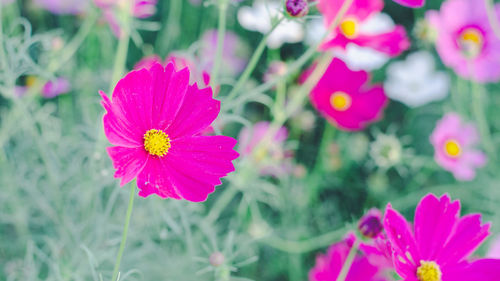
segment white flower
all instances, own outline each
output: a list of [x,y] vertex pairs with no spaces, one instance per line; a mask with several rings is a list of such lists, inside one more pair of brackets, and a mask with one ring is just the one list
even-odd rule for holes
[[305,43],[309,45],[314,45],[319,43],[327,31],[325,27],[323,17],[318,17],[320,18],[314,18],[307,22],[306,27],[307,32],[305,40]]
[[401,162],[403,155],[403,148],[401,143],[397,137],[393,135],[388,135],[380,133],[376,137],[375,141],[371,143],[370,148],[370,154],[378,167],[385,169],[395,166]]
[[[263,2],[259,1],[254,3],[252,7],[246,6],[240,8],[237,15],[239,23],[246,29],[259,32],[265,34],[271,30],[273,21],[279,20],[285,15],[280,11],[281,5],[277,2]],[[304,37],[304,31],[302,26],[298,22],[286,19],[284,19],[275,29],[268,38],[267,43],[268,47],[273,48],[278,48],[285,43],[294,43],[301,42]]]
[[445,72],[435,71],[435,64],[433,56],[428,52],[424,51],[420,51],[409,55],[405,61],[396,62],[391,64],[387,70],[387,79],[384,84],[385,91],[390,98],[401,102],[410,107],[416,107],[421,106],[430,102],[444,99],[448,94],[450,82],[449,76]]

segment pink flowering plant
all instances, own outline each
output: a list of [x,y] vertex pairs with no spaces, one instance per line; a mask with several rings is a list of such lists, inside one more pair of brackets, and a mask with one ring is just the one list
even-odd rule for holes
[[183,281],[304,281],[500,281],[500,193],[499,188],[500,150],[500,11],[499,0],[124,0],[0,0],[0,280],[13,281],[79,280],[106,281],[168,280]]

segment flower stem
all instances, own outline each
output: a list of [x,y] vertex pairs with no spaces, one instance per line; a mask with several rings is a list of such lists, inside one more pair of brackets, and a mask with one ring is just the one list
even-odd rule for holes
[[72,58],[90,32],[97,21],[98,17],[97,13],[93,12],[87,17],[82,25],[76,34],[72,39],[65,47],[59,56],[49,64],[48,69],[49,73],[55,72],[61,67],[66,64],[67,61]]
[[284,18],[282,18],[274,23],[274,24],[269,32],[265,34],[253,54],[249,62],[244,71],[238,80],[235,85],[226,98],[226,101],[230,101],[235,98],[241,89],[245,84],[248,80],[250,76],[253,72],[264,51],[266,46],[267,40],[270,35],[278,25],[282,22]]
[[125,10],[125,15],[121,32],[118,44],[118,48],[115,56],[113,69],[112,76],[109,87],[108,94],[112,94],[113,91],[116,84],[122,75],[125,68],[126,60],[128,52],[130,37],[130,32],[131,10],[131,0],[125,1],[127,3],[124,8]]
[[226,22],[227,4],[226,0],[219,0],[219,9],[218,26],[217,39],[216,54],[212,70],[210,82],[211,87],[215,87],[218,82],[217,82],[222,61],[222,55],[224,44],[225,35],[226,29]]
[[324,247],[331,245],[335,241],[339,239],[346,234],[347,228],[343,228],[326,233],[322,234],[322,235],[305,240],[297,241],[289,240],[285,240],[279,237],[275,236],[264,238],[261,242],[279,250],[290,253],[305,253]]
[[232,200],[237,193],[239,189],[229,186],[228,185],[224,191],[212,208],[208,214],[206,218],[206,223],[210,224],[214,223],[219,217],[222,212],[225,208]]
[[500,24],[493,0],[485,0],[485,3],[487,14],[488,19],[495,35],[499,38],[500,38]]
[[120,265],[124,250],[127,238],[127,237],[130,221],[133,208],[133,204],[135,196],[135,187],[133,184],[129,184],[131,185],[129,201],[127,210],[126,215],[125,223],[122,235],[122,237],[119,250],[114,267],[113,273],[111,281],[117,281],[119,270]]
[[480,87],[476,82],[472,82],[472,95],[473,93],[472,102],[472,111],[476,120],[477,125],[480,133],[482,142],[484,147],[491,157],[492,156],[495,160],[497,155],[495,146],[492,140],[490,131],[486,117],[485,113],[486,113],[484,102],[484,96]]
[[345,281],[345,280],[354,260],[355,257],[360,243],[358,238],[356,239],[352,246],[339,274],[336,280],[337,281]]

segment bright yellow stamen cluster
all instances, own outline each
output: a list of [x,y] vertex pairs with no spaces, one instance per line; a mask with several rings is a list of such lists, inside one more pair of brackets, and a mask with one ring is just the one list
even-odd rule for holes
[[167,134],[160,130],[152,129],[147,131],[144,135],[144,146],[145,150],[149,152],[149,154],[161,157],[167,154],[171,146],[171,141]]
[[330,103],[333,108],[338,111],[344,111],[348,109],[351,105],[352,104],[352,100],[350,96],[344,92],[339,91],[332,94],[330,98]]
[[350,18],[341,22],[340,27],[340,28],[342,32],[346,37],[351,38],[355,37],[357,33],[357,21],[354,19]]
[[482,34],[478,29],[474,28],[468,28],[463,31],[459,36],[459,44],[462,49],[463,52],[467,55],[473,57],[477,56],[480,52],[483,46],[484,42],[484,38]]
[[417,276],[418,280],[423,281],[441,281],[442,275],[442,273],[438,264],[437,264],[433,261],[420,261],[420,265],[417,270]]
[[451,157],[456,157],[460,156],[462,150],[460,145],[456,140],[450,139],[451,140],[447,140],[444,145],[444,149],[447,155]]

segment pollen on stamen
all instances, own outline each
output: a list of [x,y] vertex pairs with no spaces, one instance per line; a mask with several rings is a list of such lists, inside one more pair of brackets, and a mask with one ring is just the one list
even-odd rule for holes
[[171,146],[171,141],[167,134],[161,130],[153,129],[149,129],[144,135],[144,146],[145,150],[149,152],[149,154],[161,157],[166,155]]
[[419,281],[442,281],[442,273],[439,266],[436,262],[432,261],[420,261],[420,265],[417,270],[417,277]]

